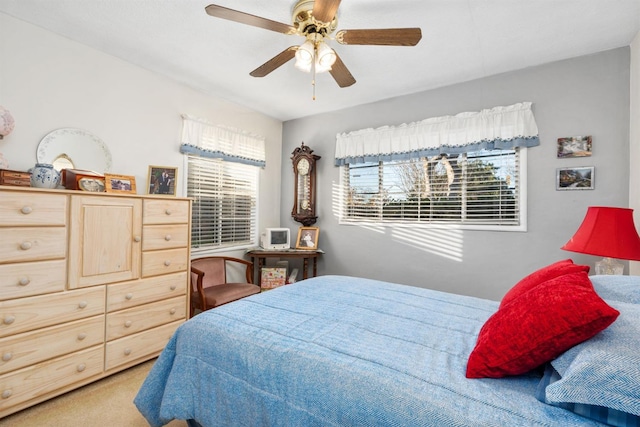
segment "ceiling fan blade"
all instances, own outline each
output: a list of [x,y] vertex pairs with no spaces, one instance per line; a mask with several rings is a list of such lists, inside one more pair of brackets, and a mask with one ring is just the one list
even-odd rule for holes
[[268,61],[251,72],[250,75],[254,77],[263,77],[267,75],[290,60],[294,58],[297,46],[291,46],[280,53]]
[[341,88],[348,87],[356,83],[355,79],[342,61],[340,57],[336,54],[336,60],[332,66],[330,73],[334,79]]
[[296,29],[292,26],[253,15],[224,7],[218,5],[212,4],[205,7],[207,15],[233,21],[285,34],[296,34]]
[[314,5],[312,12],[313,16],[316,20],[328,23],[332,21],[336,14],[341,1],[342,0],[315,0]]
[[336,39],[339,43],[347,45],[377,45],[400,46],[414,46],[420,41],[422,36],[420,28],[397,28],[393,29],[375,29],[353,30],[342,30],[336,33]]

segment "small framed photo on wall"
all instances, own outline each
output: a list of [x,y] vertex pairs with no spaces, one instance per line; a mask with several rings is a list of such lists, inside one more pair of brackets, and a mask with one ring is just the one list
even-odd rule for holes
[[570,137],[558,138],[557,143],[557,158],[586,157],[592,156],[592,136],[574,136]]
[[317,250],[318,246],[319,228],[317,227],[300,227],[298,233],[296,244],[296,249]]
[[556,190],[594,190],[594,167],[565,167],[556,169]]
[[104,173],[105,191],[109,193],[131,193],[136,194],[136,182],[134,176],[110,174]]
[[160,194],[176,196],[177,180],[177,167],[159,166],[149,166],[148,179],[148,194]]

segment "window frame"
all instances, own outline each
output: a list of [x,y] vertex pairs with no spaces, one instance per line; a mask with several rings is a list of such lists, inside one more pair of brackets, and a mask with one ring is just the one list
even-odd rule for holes
[[377,218],[372,220],[354,219],[349,219],[346,215],[347,208],[346,201],[346,194],[348,191],[345,181],[345,168],[349,168],[349,163],[339,167],[339,177],[340,187],[338,217],[338,221],[339,225],[390,227],[409,227],[425,229],[449,229],[491,231],[522,232],[527,232],[527,226],[527,154],[528,148],[524,147],[518,147],[517,151],[519,166],[518,165],[519,179],[518,199],[519,209],[519,224],[512,225],[506,224],[476,224],[449,222],[436,222],[438,221],[425,222],[408,220],[388,219],[381,219]]

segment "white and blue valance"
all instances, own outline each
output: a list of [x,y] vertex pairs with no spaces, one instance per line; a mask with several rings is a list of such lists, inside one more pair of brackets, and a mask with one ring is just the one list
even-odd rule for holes
[[208,158],[218,158],[228,161],[264,167],[266,163],[265,158],[265,138],[240,130],[211,123],[204,119],[197,118],[187,115],[182,115],[183,120],[182,143],[180,149],[180,153],[195,155]]
[[530,147],[539,145],[538,129],[531,108],[532,102],[525,102],[507,106],[502,106],[475,112],[466,112],[455,115],[430,118],[417,122],[393,126],[386,126],[374,129],[370,128],[337,135],[335,159],[335,166],[341,166],[347,164],[399,160],[432,156],[440,154],[457,154],[488,149],[509,149],[517,147]]

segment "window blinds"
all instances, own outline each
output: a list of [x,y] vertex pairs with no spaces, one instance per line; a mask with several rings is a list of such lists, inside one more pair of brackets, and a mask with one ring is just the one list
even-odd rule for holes
[[253,166],[225,161],[221,159],[210,159],[189,155],[188,159],[187,194],[194,199],[192,215],[192,245],[193,249],[212,247],[216,248],[243,245],[252,245],[257,225],[257,197],[258,169]]

